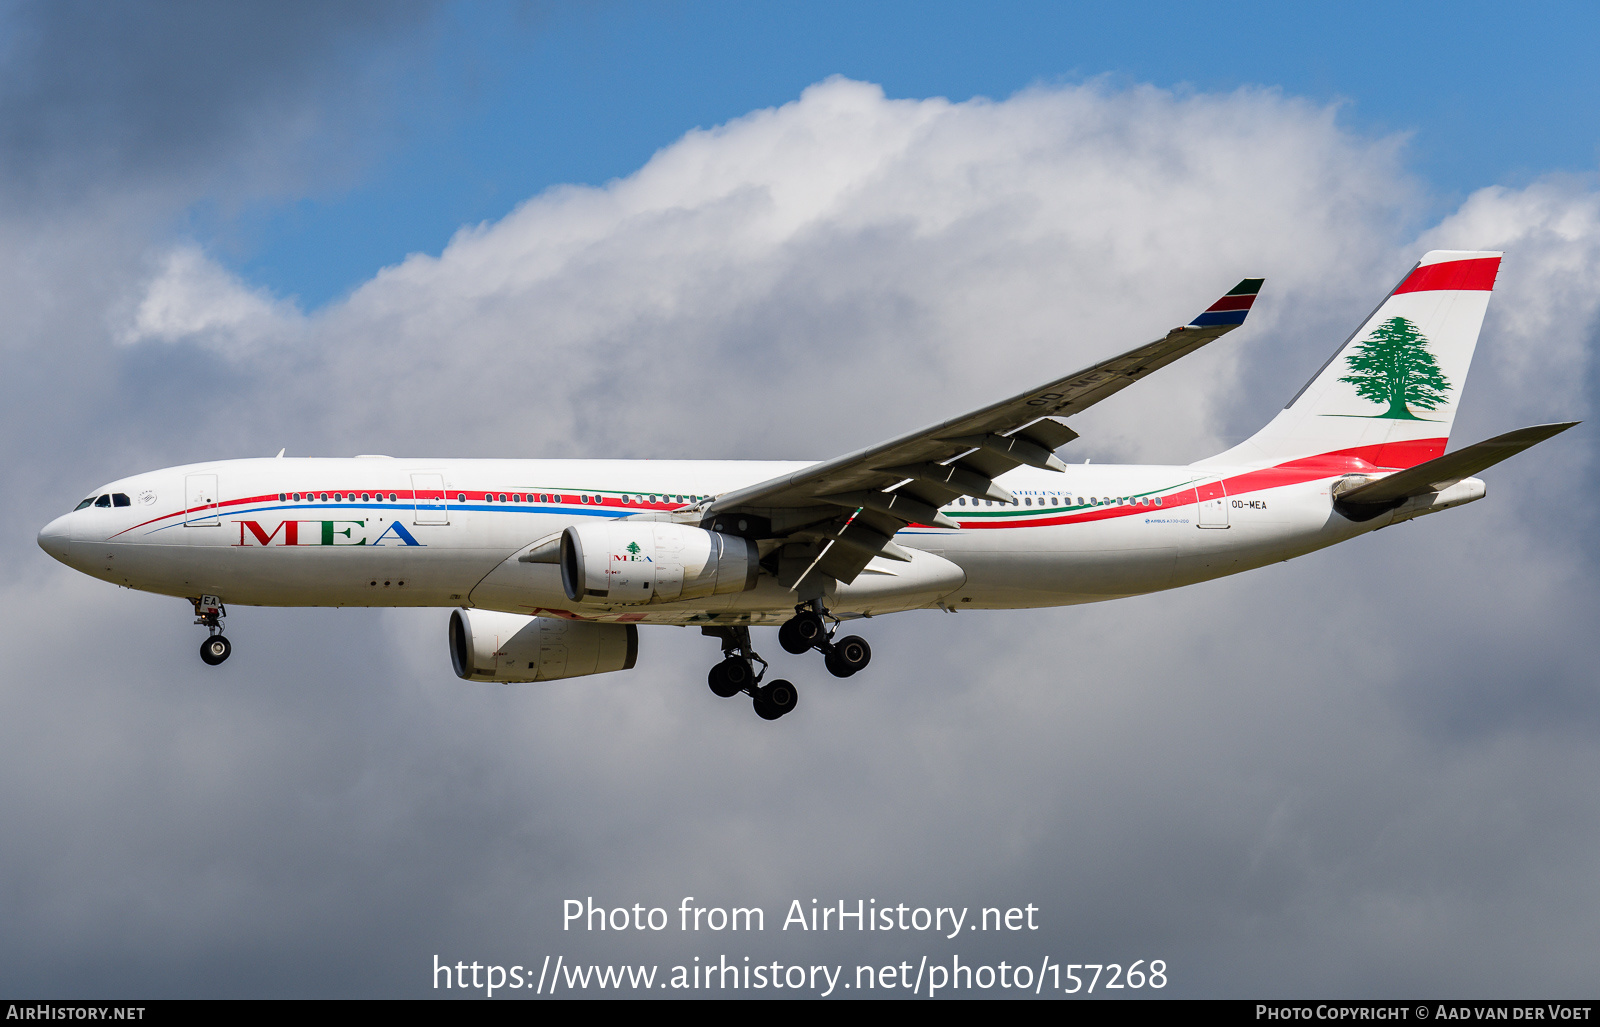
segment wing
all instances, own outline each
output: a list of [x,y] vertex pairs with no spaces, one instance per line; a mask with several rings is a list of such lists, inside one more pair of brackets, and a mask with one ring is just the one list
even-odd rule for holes
[[1006,400],[868,448],[717,497],[707,508],[701,525],[714,530],[735,531],[739,519],[762,543],[763,563],[803,600],[821,595],[828,578],[849,584],[874,556],[906,562],[911,556],[891,539],[901,528],[913,523],[957,527],[938,510],[961,495],[1010,502],[1015,498],[993,479],[1021,465],[1061,471],[1065,469],[1053,451],[1079,435],[1056,418],[1075,415],[1172,362],[1191,353],[1242,324],[1264,280],[1245,279],[1192,321],[1145,345]]

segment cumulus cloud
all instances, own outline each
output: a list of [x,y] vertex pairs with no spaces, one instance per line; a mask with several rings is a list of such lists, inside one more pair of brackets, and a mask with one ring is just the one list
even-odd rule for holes
[[297,319],[293,304],[274,300],[265,289],[251,288],[192,246],[185,246],[166,253],[158,273],[144,289],[130,323],[123,326],[117,336],[125,345],[153,341],[224,345],[230,348],[249,347],[271,336],[280,341],[293,332]]
[[[392,447],[453,442],[526,454],[601,451],[640,455],[807,456],[865,442],[1146,340],[1187,318],[1244,275],[1272,272],[1271,294],[1260,315],[1270,330],[1282,304],[1308,290],[1330,307],[1375,284],[1328,280],[1327,266],[1382,267],[1373,283],[1403,266],[1393,228],[1412,199],[1391,142],[1350,139],[1328,112],[1263,92],[1179,98],[1156,90],[1037,90],[1002,103],[887,100],[876,86],[836,78],[810,88],[798,101],[680,139],[631,176],[600,188],[555,188],[497,222],[463,229],[438,256],[415,254],[309,321],[301,346],[327,367],[335,437],[399,430]],[[1209,417],[1236,360],[1234,346],[1148,384],[1134,411],[1103,422],[1095,452],[1169,460],[1220,448]],[[725,430],[708,438],[695,419],[663,418],[654,405],[594,399],[620,390],[678,397],[710,410]],[[1305,365],[1333,334],[1318,312],[1268,362]],[[400,426],[386,414],[392,398],[428,387],[455,399]],[[547,385],[513,399],[489,385],[504,376]],[[808,412],[852,409],[849,422]]]
[[[3,596],[14,674],[0,695],[0,807],[27,828],[7,850],[4,959],[41,992],[427,994],[430,956],[535,964],[545,953],[625,958],[907,959],[914,946],[878,937],[695,937],[595,938],[560,931],[562,898],[673,906],[684,894],[781,911],[791,898],[1044,907],[1041,932],[920,952],[1067,962],[1168,961],[1174,995],[1578,993],[1591,987],[1595,825],[1594,559],[1585,436],[1572,432],[1494,471],[1488,500],[1294,562],[1178,592],[1080,609],[873,620],[874,667],[846,683],[826,678],[814,661],[768,653],[804,690],[797,714],[772,726],[704,688],[713,646],[687,631],[648,630],[633,674],[522,688],[464,685],[448,672],[439,611],[232,611],[237,653],[220,675],[198,665],[181,603],[113,591],[37,561]],[[87,348],[145,382],[175,382],[205,438],[160,436],[149,408],[113,409],[137,466],[266,451],[484,456],[825,457],[937,419],[1155,337],[1249,274],[1269,279],[1249,326],[1079,418],[1071,456],[1165,462],[1208,456],[1264,422],[1426,247],[1508,248],[1458,432],[1585,415],[1594,390],[1596,193],[1572,180],[1482,192],[1417,238],[1420,192],[1395,141],[1349,135],[1330,111],[1268,91],[1189,95],[1094,85],[1031,90],[1003,101],[889,100],[872,84],[829,79],[786,105],[680,138],[632,175],[598,188],[559,187],[375,276],[344,300],[305,315],[184,247],[124,276],[130,300],[95,311],[113,326]],[[102,456],[57,456],[92,480]],[[111,855],[88,824],[116,828]]]
[[1502,382],[1516,391],[1511,397],[1520,410],[1560,408],[1583,412],[1593,361],[1593,331],[1600,300],[1600,200],[1591,183],[1571,178],[1552,178],[1517,191],[1493,186],[1473,194],[1461,208],[1423,236],[1425,245],[1460,249],[1472,245],[1505,250],[1508,254],[1500,285],[1508,302],[1497,303],[1495,325],[1509,338],[1488,351]]

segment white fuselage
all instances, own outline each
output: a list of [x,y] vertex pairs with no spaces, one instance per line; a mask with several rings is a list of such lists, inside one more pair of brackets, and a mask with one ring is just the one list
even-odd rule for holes
[[[228,604],[298,606],[467,606],[518,613],[644,623],[777,624],[794,614],[795,596],[767,573],[748,592],[619,607],[569,601],[556,563],[519,560],[572,525],[627,517],[700,521],[682,512],[697,502],[806,467],[803,463],[708,461],[313,459],[235,460],[176,467],[120,479],[95,492],[128,505],[87,506],[56,519],[39,534],[42,547],[70,566],[118,585],[180,597],[216,596]],[[1024,608],[1092,602],[1183,585],[1291,558],[1403,519],[1481,497],[1483,484],[1471,478],[1443,493],[1359,523],[1334,511],[1329,488],[1347,469],[1329,464],[1274,467],[1070,465],[1065,473],[1019,468],[1002,478],[1018,504],[962,500],[943,508],[960,529],[912,525],[894,538],[914,555],[908,563],[876,558],[854,582],[829,592],[829,611],[845,617],[934,606],[973,609]]]

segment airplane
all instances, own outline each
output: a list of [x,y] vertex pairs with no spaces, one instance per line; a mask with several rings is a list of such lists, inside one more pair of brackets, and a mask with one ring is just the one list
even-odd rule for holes
[[446,641],[456,675],[472,681],[538,682],[630,669],[636,664],[639,624],[697,626],[723,650],[707,681],[717,696],[748,695],[761,718],[774,721],[796,708],[798,692],[788,680],[765,680],[769,665],[752,646],[751,627],[778,625],[778,644],[794,655],[817,650],[830,674],[847,678],[868,666],[872,647],[860,635],[837,636],[844,623],[913,609],[998,610],[1082,604],[1178,587],[1297,557],[1393,524],[1482,499],[1487,486],[1473,475],[1578,423],[1533,425],[1446,454],[1449,432],[1503,254],[1489,251],[1428,252],[1265,427],[1226,452],[1186,465],[1127,466],[1065,463],[1056,451],[1079,436],[1064,420],[1241,326],[1264,281],[1246,278],[1191,321],[1152,342],[978,410],[824,462],[319,458],[262,458],[197,463],[139,474],[103,485],[39,532],[39,546],[69,567],[117,585],[188,599],[207,633],[200,656],[214,666],[232,653],[222,625],[227,605],[451,607]]

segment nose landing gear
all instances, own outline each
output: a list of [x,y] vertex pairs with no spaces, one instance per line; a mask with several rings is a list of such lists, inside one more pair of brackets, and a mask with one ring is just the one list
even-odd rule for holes
[[209,634],[200,647],[201,660],[208,665],[215,666],[225,661],[231,654],[232,646],[230,641],[224,636],[222,622],[226,615],[225,608],[220,599],[214,596],[202,596],[192,601],[196,615],[194,623],[207,627]]

